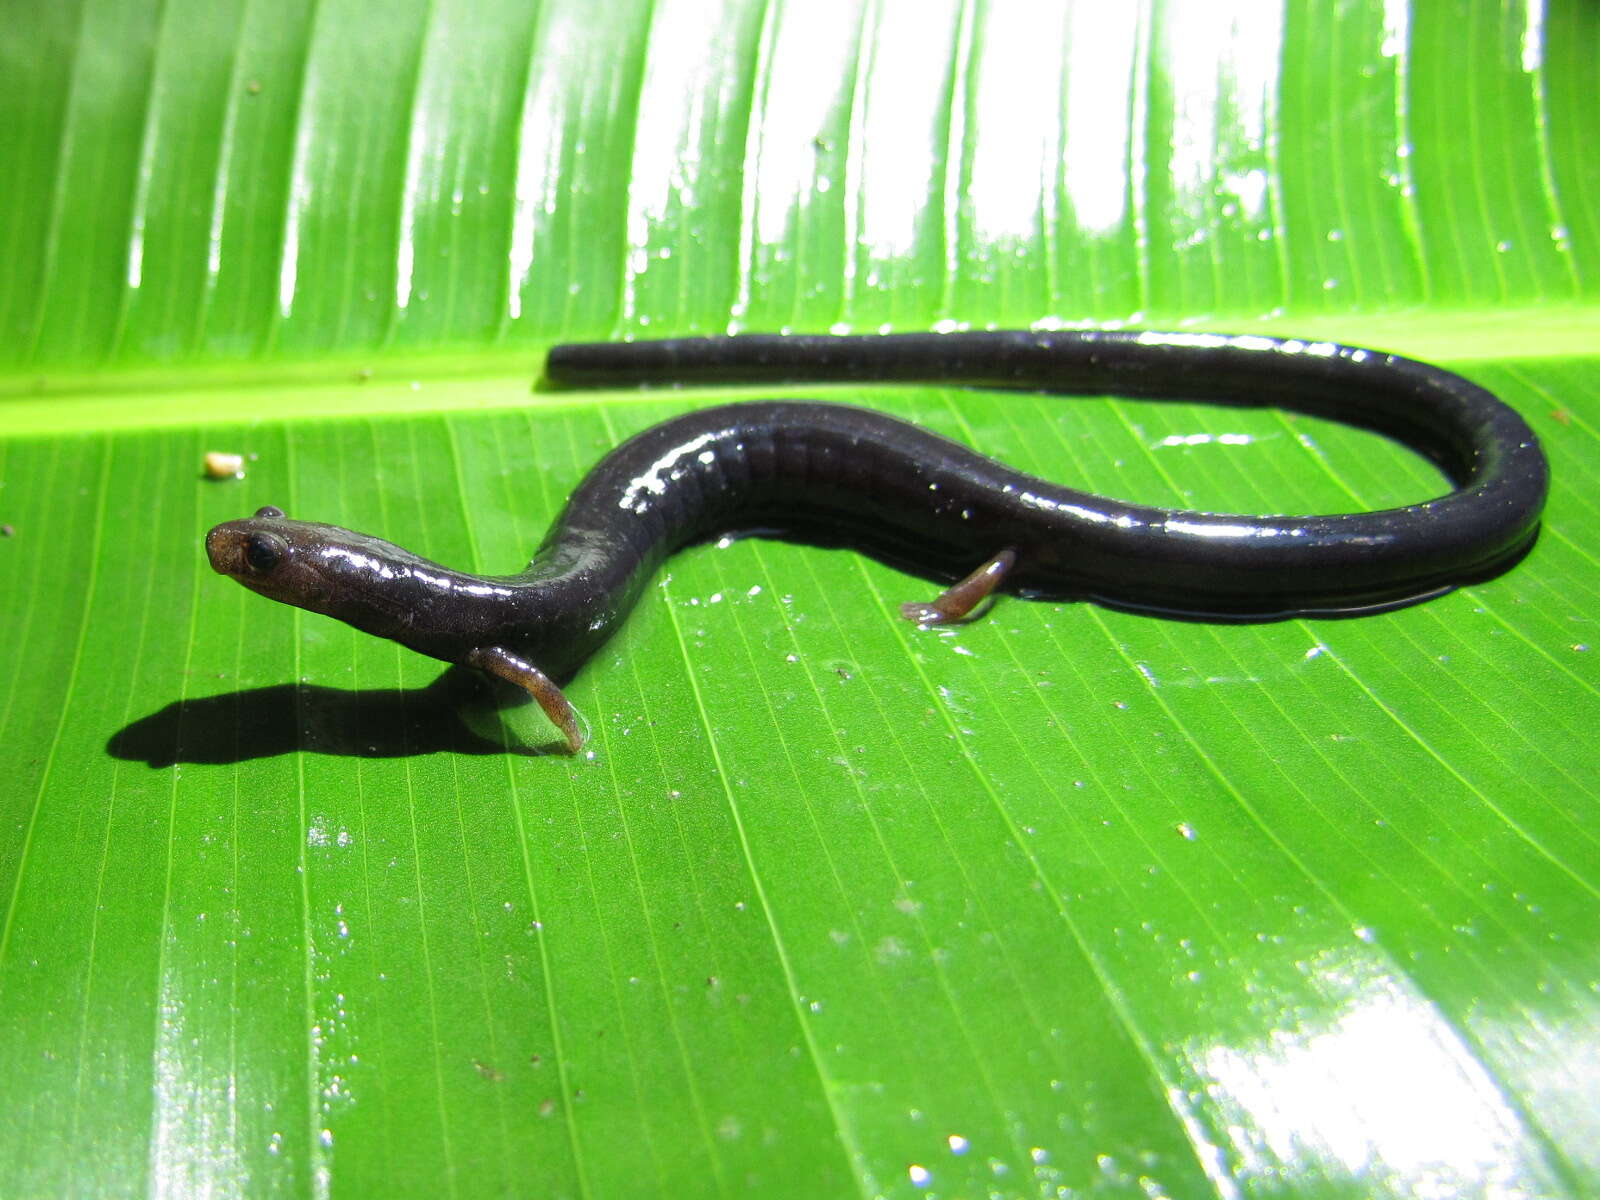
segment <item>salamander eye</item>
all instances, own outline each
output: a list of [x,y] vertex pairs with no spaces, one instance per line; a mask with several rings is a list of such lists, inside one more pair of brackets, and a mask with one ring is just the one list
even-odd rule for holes
[[260,573],[268,573],[280,566],[288,556],[288,546],[279,538],[270,533],[251,533],[246,539],[244,545],[244,558],[248,566],[254,571]]
[[274,506],[267,505],[259,508],[254,514],[254,518],[283,518],[285,515],[282,510]]

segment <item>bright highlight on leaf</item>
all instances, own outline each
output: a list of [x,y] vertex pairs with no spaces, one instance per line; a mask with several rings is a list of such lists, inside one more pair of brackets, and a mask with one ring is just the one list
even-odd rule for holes
[[[1600,882],[1595,779],[1600,218],[1599,11],[1586,3],[1289,5],[636,2],[349,5],[11,4],[0,36],[0,624],[11,650],[0,676],[0,1071],[0,1194],[899,1195],[1588,1195],[1600,1188],[1595,1096]],[[1555,483],[1540,543],[1496,581],[1380,618],[1211,626],[1006,598],[978,623],[918,631],[896,613],[928,586],[849,552],[738,538],[674,557],[625,629],[569,688],[592,733],[575,760],[528,753],[548,729],[423,657],[249,595],[206,566],[203,531],[264,506],[379,533],[442,562],[493,573],[520,570],[575,481],[609,446],[709,393],[531,393],[545,348],[560,340],[665,334],[1081,325],[1292,335],[1400,350],[1459,369],[1518,407],[1545,443]],[[1423,500],[1441,485],[1434,468],[1376,436],[1267,410],[897,388],[827,391],[919,421],[1030,472],[1141,502],[1226,511],[1335,511]],[[204,478],[209,451],[242,455],[245,478]]]

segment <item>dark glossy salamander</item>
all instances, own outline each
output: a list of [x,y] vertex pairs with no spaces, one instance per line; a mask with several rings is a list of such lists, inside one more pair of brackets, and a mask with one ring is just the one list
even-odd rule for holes
[[760,336],[558,346],[549,355],[546,376],[555,386],[910,381],[1284,407],[1384,432],[1425,453],[1457,484],[1457,491],[1425,503],[1373,512],[1311,516],[1251,516],[1164,509],[1125,503],[1039,480],[896,418],[850,406],[809,402],[741,403],[693,411],[648,429],[607,454],[579,485],[524,572],[490,578],[447,569],[375,537],[285,517],[273,508],[211,529],[205,545],[214,569],[269,597],[333,617],[445,661],[475,665],[529,689],[577,750],[581,740],[572,711],[557,686],[617,629],[660,562],[680,546],[718,533],[759,530],[853,546],[957,584],[931,604],[905,605],[905,615],[924,624],[963,617],[995,587],[1198,616],[1243,618],[1392,607],[1504,570],[1532,545],[1547,488],[1547,465],[1533,433],[1513,410],[1462,377],[1416,361],[1337,345],[1258,337],[1117,332],[977,332],[863,337]]

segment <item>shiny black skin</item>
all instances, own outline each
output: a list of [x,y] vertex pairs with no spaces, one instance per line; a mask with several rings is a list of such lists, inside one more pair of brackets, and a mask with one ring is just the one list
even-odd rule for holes
[[1269,338],[1123,332],[974,332],[853,337],[762,335],[555,347],[545,377],[555,387],[893,381],[1275,406],[1330,418],[1396,436],[1438,463],[1458,489],[1430,502],[1374,512],[1313,516],[1220,515],[1129,504],[1038,480],[918,427],[867,409],[815,402],[744,402],[694,411],[646,430],[609,453],[581,482],[524,573],[486,580],[438,567],[374,538],[276,517],[228,523],[229,538],[267,528],[296,546],[295,554],[338,561],[338,576],[315,603],[244,577],[249,568],[218,567],[268,595],[322,611],[445,660],[459,661],[476,646],[503,644],[552,674],[574,669],[615,631],[662,560],[682,545],[724,532],[773,532],[858,548],[940,579],[958,578],[1007,546],[1017,552],[1005,589],[1204,618],[1250,619],[1392,607],[1493,575],[1515,562],[1534,541],[1547,489],[1547,465],[1533,433],[1515,411],[1464,378],[1417,361],[1336,345]]

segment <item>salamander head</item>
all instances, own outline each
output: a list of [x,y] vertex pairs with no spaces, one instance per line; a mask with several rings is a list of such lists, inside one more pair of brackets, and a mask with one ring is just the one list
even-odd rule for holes
[[329,577],[322,552],[329,545],[329,534],[340,535],[348,532],[322,525],[285,519],[282,510],[269,506],[259,508],[252,518],[219,524],[208,532],[204,546],[213,569],[238,581],[241,585],[280,602],[331,615],[330,610],[340,591],[339,582]]
[[393,637],[388,628],[372,629],[374,624],[385,625],[397,599],[407,590],[402,580],[421,559],[381,539],[327,524],[287,519],[280,509],[268,506],[258,510],[251,518],[218,524],[206,535],[206,549],[212,568],[252,590],[277,601],[344,620],[361,628]]
[[423,653],[452,662],[479,643],[480,626],[496,624],[505,588],[491,581],[452,571],[377,537],[326,524],[287,519],[279,509],[264,506],[251,518],[218,524],[206,536],[206,551],[214,570],[271,599],[341,620],[367,633],[394,639]]

